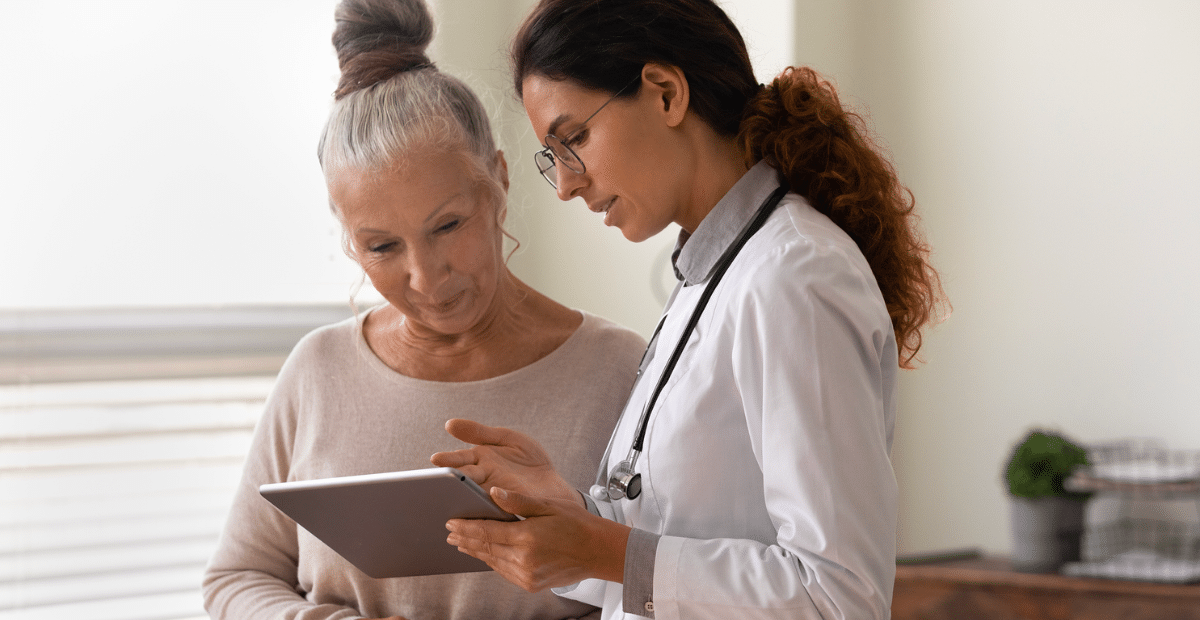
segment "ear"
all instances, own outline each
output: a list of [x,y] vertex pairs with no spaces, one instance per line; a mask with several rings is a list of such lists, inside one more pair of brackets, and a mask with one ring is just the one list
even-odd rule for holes
[[[510,183],[506,159],[502,150],[497,150],[494,165],[496,172],[499,176],[503,188],[506,193],[509,191]],[[506,219],[507,213],[507,201],[505,198],[497,213],[497,223],[502,225]]]
[[502,150],[497,150],[495,165],[499,168],[499,172],[503,188],[507,192],[509,189],[510,183],[506,159]]
[[688,109],[690,92],[688,81],[682,70],[676,66],[657,63],[647,63],[642,69],[643,88],[649,87],[656,98],[656,106],[663,114],[669,126],[674,127],[681,123]]

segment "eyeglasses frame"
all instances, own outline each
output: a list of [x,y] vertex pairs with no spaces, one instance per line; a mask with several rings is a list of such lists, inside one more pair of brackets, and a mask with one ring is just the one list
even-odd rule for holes
[[[632,86],[641,81],[640,73],[635,79],[624,86],[605,102],[565,138],[560,138],[549,133],[545,136],[543,144],[545,148],[534,153],[535,165],[543,177],[557,190],[557,174],[556,169],[557,163],[560,159],[554,152],[551,147],[546,145],[551,139],[557,142],[578,162],[581,169],[577,170],[564,160],[563,165],[569,170],[577,174],[582,174],[586,172],[586,165],[579,156],[568,144],[570,140],[587,127],[588,123],[602,110],[610,103],[616,99]],[[540,158],[544,158],[551,162],[549,166],[544,169],[540,168]]]

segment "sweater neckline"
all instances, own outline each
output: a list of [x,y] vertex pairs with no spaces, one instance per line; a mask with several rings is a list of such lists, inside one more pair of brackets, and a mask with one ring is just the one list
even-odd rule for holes
[[357,352],[361,360],[378,374],[391,381],[434,390],[447,389],[451,390],[469,387],[488,387],[509,382],[522,380],[526,375],[538,373],[543,365],[556,364],[558,359],[567,357],[578,344],[586,330],[590,330],[595,318],[587,311],[577,310],[582,317],[581,323],[566,340],[548,354],[528,365],[500,375],[478,380],[457,382],[420,379],[403,374],[391,368],[372,350],[366,340],[364,330],[367,315],[381,307],[382,304],[369,309],[360,316],[351,320],[355,321],[353,336]]

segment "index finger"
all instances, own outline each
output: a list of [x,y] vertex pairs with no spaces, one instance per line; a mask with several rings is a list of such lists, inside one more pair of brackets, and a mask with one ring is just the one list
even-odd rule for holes
[[461,468],[470,465],[478,464],[478,456],[470,449],[462,450],[442,452],[435,453],[430,459],[431,464],[440,467],[444,467]]
[[523,437],[520,433],[501,427],[493,427],[469,420],[461,419],[449,419],[445,426],[448,433],[459,440],[476,445],[509,446],[517,446]]

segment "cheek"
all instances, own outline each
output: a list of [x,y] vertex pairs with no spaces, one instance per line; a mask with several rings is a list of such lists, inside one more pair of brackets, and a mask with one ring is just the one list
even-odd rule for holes
[[503,268],[502,261],[503,239],[494,223],[476,226],[460,235],[447,247],[453,272],[459,275],[468,277],[475,282],[477,286],[490,288]]
[[376,258],[369,258],[358,261],[365,274],[376,290],[382,294],[395,288],[399,274],[397,269],[393,266],[393,262],[386,259]]
[[672,160],[654,141],[639,133],[639,127],[633,127],[597,141],[591,157],[596,163],[586,162],[593,178],[616,193],[641,194],[656,187],[654,181],[668,172]]

